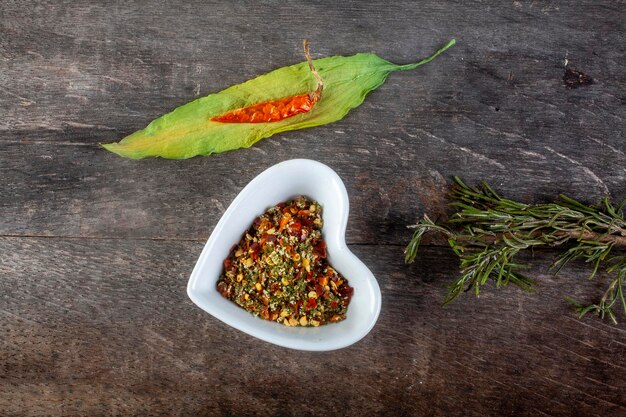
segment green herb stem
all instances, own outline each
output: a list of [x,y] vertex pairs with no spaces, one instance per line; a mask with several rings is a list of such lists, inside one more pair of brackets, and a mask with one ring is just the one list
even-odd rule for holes
[[439,55],[456,44],[456,39],[451,39],[447,44],[438,50],[430,56],[416,63],[402,65],[398,65],[394,68],[399,71],[411,70],[415,69],[420,66],[428,63],[435,59]]

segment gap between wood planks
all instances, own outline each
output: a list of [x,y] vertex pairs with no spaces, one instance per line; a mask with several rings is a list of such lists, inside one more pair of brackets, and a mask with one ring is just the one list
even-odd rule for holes
[[[114,240],[137,241],[161,241],[184,242],[206,242],[208,236],[205,238],[187,238],[165,237],[136,237],[88,236],[55,235],[53,235],[21,234],[0,234],[0,238],[13,238],[17,239],[21,238],[28,239],[30,238],[35,239],[46,239],[91,240]],[[346,243],[350,246],[380,246],[401,247],[405,247],[407,244],[389,243],[381,243],[357,242],[355,243]],[[424,247],[444,247],[446,246],[434,245],[424,245]]]
[[[0,238],[21,239],[31,239],[88,240],[98,241],[96,240],[113,241],[117,240],[126,241],[133,241],[182,242],[192,242],[203,243],[208,240],[208,236],[205,238],[188,238],[166,237],[122,237],[102,236],[104,237],[94,236],[48,235],[26,234],[22,235],[18,234],[0,234]],[[381,243],[363,242],[357,242],[349,243],[348,241],[347,246],[357,246],[368,247],[381,246],[405,248],[408,243],[393,243],[385,242]],[[532,253],[548,253],[557,251],[557,248],[549,247],[541,247],[533,249]],[[424,243],[419,247],[430,248],[448,248],[448,245],[440,244]],[[622,252],[621,248],[616,248],[617,252]]]

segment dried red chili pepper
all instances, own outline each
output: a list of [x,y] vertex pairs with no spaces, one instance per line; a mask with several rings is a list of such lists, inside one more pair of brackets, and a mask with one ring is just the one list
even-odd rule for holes
[[303,45],[305,55],[311,71],[317,80],[317,88],[313,92],[306,94],[302,94],[259,103],[246,107],[238,109],[210,119],[212,121],[227,123],[258,123],[277,122],[311,110],[315,104],[320,100],[323,88],[323,81],[314,66],[311,59],[308,46],[308,40],[305,39]]

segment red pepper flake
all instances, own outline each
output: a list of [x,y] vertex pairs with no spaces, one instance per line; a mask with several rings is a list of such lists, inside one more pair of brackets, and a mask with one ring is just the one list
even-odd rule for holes
[[224,269],[228,271],[232,271],[236,269],[235,268],[232,263],[230,259],[226,259],[224,262]]
[[260,248],[259,244],[255,242],[253,242],[250,246],[249,252],[250,256],[253,260],[257,260],[258,259],[258,255]]
[[226,297],[228,296],[227,285],[225,282],[219,282],[217,286],[217,289],[220,294]]
[[282,232],[287,225],[287,224],[289,221],[291,216],[287,213],[280,219],[279,228],[279,232]]
[[310,298],[309,298],[306,303],[306,308],[308,309],[312,309],[316,308],[317,304],[317,303],[316,299]]
[[290,229],[294,231],[298,231],[298,232],[302,229],[302,225],[300,221],[296,220],[294,220],[290,226]]
[[326,245],[324,241],[319,241],[314,247],[313,252],[318,256],[321,258],[327,258]]
[[324,292],[324,290],[322,286],[318,284],[316,284],[314,288],[315,288],[315,293],[316,291],[317,296],[321,296]]
[[340,292],[341,296],[347,299],[349,299],[352,297],[353,293],[353,288],[346,285],[341,287],[339,290],[339,294]]

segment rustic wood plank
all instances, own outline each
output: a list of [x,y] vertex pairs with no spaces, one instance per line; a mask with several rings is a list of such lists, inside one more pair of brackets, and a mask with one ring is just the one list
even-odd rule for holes
[[[624,2],[604,1],[583,1],[576,4],[549,6],[525,2],[498,5],[487,9],[471,4],[424,1],[417,8],[412,2],[335,4],[327,1],[316,5],[300,2],[279,9],[271,5],[245,5],[190,3],[164,5],[158,2],[112,7],[76,1],[69,4],[51,3],[26,11],[19,3],[3,5],[2,40],[2,109],[6,116],[0,122],[1,129],[11,131],[13,140],[48,129],[58,134],[49,139],[63,140],[62,131],[91,133],[78,141],[91,143],[141,128],[148,120],[192,98],[213,92],[282,65],[301,60],[300,41],[303,36],[310,36],[316,56],[372,51],[398,62],[413,61],[454,35],[460,45],[437,65],[426,67],[415,73],[396,75],[391,84],[399,84],[374,109],[392,108],[397,117],[431,119],[430,111],[454,111],[470,117],[482,109],[496,114],[503,130],[515,133],[536,122],[551,118],[556,123],[576,116],[602,127],[596,111],[613,111],[622,103],[621,88],[625,81],[622,77]],[[562,88],[563,63],[565,59],[594,78],[594,87],[570,91]],[[608,123],[623,122],[623,111],[607,117]],[[373,118],[365,110],[354,126]],[[277,18],[280,23],[272,26],[266,23]],[[568,113],[568,106],[579,106],[575,111]]]
[[370,335],[352,347],[330,353],[310,353],[289,350],[258,341],[217,321],[194,306],[185,295],[186,282],[202,243],[95,239],[0,238],[0,272],[3,288],[0,298],[0,407],[5,415],[144,415],[148,414],[203,415],[477,415],[554,415],[617,416],[626,413],[623,358],[626,353],[626,328],[623,322],[614,327],[593,318],[577,320],[562,296],[566,294],[582,299],[601,292],[601,283],[582,279],[587,267],[575,263],[556,279],[544,273],[550,256],[538,255],[532,272],[543,284],[536,295],[527,295],[514,288],[486,291],[480,300],[468,295],[446,309],[440,307],[444,286],[455,273],[454,260],[444,249],[427,248],[412,267],[402,266],[402,247],[354,246],[353,250],[372,268],[381,285],[384,303],[380,319]]
[[[317,140],[311,130],[296,138],[270,139],[254,148],[262,157],[242,160],[241,154],[230,153],[185,161],[130,161],[91,147],[63,147],[46,144],[26,146],[11,143],[0,147],[0,159],[7,165],[0,165],[0,234],[6,235],[178,239],[205,240],[229,204],[248,181],[268,167],[290,157],[314,157],[335,169],[345,182],[351,199],[351,211],[347,235],[349,243],[406,243],[410,235],[404,225],[412,224],[423,211],[435,218],[445,213],[447,183],[451,174],[458,174],[471,183],[483,178],[505,195],[528,201],[555,198],[560,191],[594,203],[601,195],[599,188],[594,188],[593,180],[564,158],[528,159],[521,158],[515,162],[525,174],[510,172],[503,176],[500,172],[474,164],[463,165],[460,159],[447,156],[448,150],[436,141],[428,150],[408,137],[378,140],[383,158],[373,155],[354,155],[355,141],[331,145],[316,152],[307,149],[308,140]],[[626,196],[626,181],[604,180],[616,196]],[[625,166],[607,163],[607,171],[619,172]],[[523,164],[532,166],[531,171],[524,171]],[[603,163],[599,155],[595,163]]]
[[[204,239],[230,201],[250,178],[275,162],[296,157],[316,158],[336,168],[345,180],[354,203],[349,240],[355,243],[402,243],[408,239],[403,225],[413,222],[423,210],[436,216],[445,212],[445,181],[456,173],[471,182],[485,178],[504,193],[527,201],[548,199],[563,191],[591,203],[608,192],[618,199],[626,196],[624,134],[626,80],[623,75],[625,8],[608,1],[552,6],[521,2],[491,7],[488,13],[470,4],[436,2],[380,4],[301,4],[280,8],[258,5],[246,7],[221,4],[209,6],[150,3],[107,8],[89,3],[49,4],[25,13],[20,5],[4,5],[0,37],[0,147],[0,234],[11,235]],[[408,62],[425,55],[453,35],[460,44],[432,64],[414,72],[391,75],[386,85],[374,92],[362,106],[338,124],[281,135],[245,150],[183,162],[123,160],[95,147],[99,142],[115,140],[145,125],[149,120],[193,98],[213,92],[282,65],[301,61],[300,38],[310,36],[316,57],[370,50],[396,62]],[[564,59],[596,81],[591,85],[572,90],[563,86]],[[262,24],[280,17],[281,26]]]

